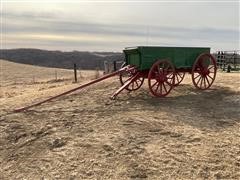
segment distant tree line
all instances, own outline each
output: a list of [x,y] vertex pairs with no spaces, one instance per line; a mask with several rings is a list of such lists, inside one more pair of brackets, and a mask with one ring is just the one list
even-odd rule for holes
[[34,65],[49,67],[62,68],[71,69],[73,68],[73,64],[76,63],[78,67],[78,68],[85,69],[94,69],[98,68],[103,70],[104,68],[104,61],[107,61],[106,60],[110,62],[122,60],[124,59],[124,57],[122,53],[110,52],[94,52],[76,51],[68,52],[56,51],[52,51],[36,49],[3,49],[1,50],[0,51],[0,59],[3,59],[14,62],[19,63]]

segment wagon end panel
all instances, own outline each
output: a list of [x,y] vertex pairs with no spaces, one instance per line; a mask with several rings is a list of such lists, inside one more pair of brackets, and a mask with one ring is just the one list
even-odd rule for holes
[[133,65],[137,67],[138,69],[141,65],[141,55],[138,49],[136,48],[134,49],[127,49],[123,50],[125,56],[125,60],[127,65]]

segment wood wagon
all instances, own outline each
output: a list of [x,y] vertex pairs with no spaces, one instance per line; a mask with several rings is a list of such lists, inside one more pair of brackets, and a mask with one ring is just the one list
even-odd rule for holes
[[200,47],[160,47],[138,46],[140,47],[127,48],[123,51],[125,55],[125,61],[123,67],[127,66],[134,67],[134,69],[127,70],[121,73],[120,74],[120,81],[124,88],[129,91],[133,91],[139,89],[142,85],[146,77],[148,80],[148,85],[151,93],[155,96],[159,97],[163,97],[170,93],[172,89],[181,83],[186,73],[190,73],[192,77],[192,81],[195,87],[202,90],[208,89],[213,83],[215,79],[217,70],[216,61],[214,57],[210,53],[210,48]]
[[210,48],[200,47],[159,47],[141,46],[137,47],[124,49],[123,51],[125,55],[125,61],[122,68],[110,74],[105,75],[88,83],[82,85],[78,87],[41,101],[28,106],[16,109],[13,111],[19,112],[44,103],[86,87],[119,74],[121,86],[110,98],[115,99],[118,94],[124,90],[135,91],[141,87],[145,78],[147,78],[150,91],[155,97],[163,97],[169,94],[172,89],[181,83],[186,73],[190,73],[192,77],[192,81],[195,87],[202,90],[208,89],[213,83],[215,79],[217,70],[216,61],[214,57],[210,53]]

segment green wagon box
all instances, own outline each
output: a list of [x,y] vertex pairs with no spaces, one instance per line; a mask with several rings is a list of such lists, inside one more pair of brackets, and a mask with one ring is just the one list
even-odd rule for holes
[[202,47],[168,47],[142,46],[138,46],[140,47],[127,48],[123,51],[125,55],[126,63],[128,64],[135,65],[139,70],[143,70],[150,69],[151,67],[157,59],[168,59],[175,67],[176,68],[191,68],[193,65],[196,59],[200,54],[205,53],[210,53],[210,48]]

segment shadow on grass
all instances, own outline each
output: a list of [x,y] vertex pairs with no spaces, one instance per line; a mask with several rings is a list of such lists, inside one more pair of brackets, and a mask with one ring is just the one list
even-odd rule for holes
[[[65,101],[60,104],[58,101],[47,104],[40,107],[31,109],[25,112],[30,114],[37,113],[56,113],[61,114],[65,113],[78,115],[83,116],[81,115],[95,114],[100,117],[112,116],[114,114],[118,114],[123,117],[127,117],[126,112],[147,112],[145,114],[151,116],[159,116],[158,112],[163,112],[167,114],[169,118],[175,121],[179,121],[199,128],[215,129],[224,128],[232,126],[236,123],[240,123],[240,93],[232,90],[227,87],[215,86],[211,89],[203,91],[195,89],[192,85],[184,84],[174,88],[168,97],[160,98],[152,97],[149,93],[149,91],[146,87],[129,94],[124,92],[114,101],[110,100],[106,97],[108,92],[104,90],[102,98],[94,97],[92,102],[81,104],[82,103],[66,104],[69,100],[77,102],[80,102],[83,97],[83,93],[75,94],[65,97],[60,101]],[[59,108],[52,107],[56,103]],[[84,94],[84,96],[90,96],[90,94]],[[142,117],[146,119],[150,117]],[[50,108],[45,108],[50,106]]]
[[131,105],[137,104],[141,106],[142,110],[149,110],[154,112],[161,111],[166,112],[170,118],[178,120],[200,128],[209,128],[213,129],[224,128],[228,127],[240,122],[240,92],[232,91],[229,87],[214,86],[214,88],[204,91],[195,89],[190,85],[180,85],[174,89],[169,97],[162,98],[158,98],[150,96],[148,91],[144,90],[139,91],[136,96],[130,98],[129,101]]

